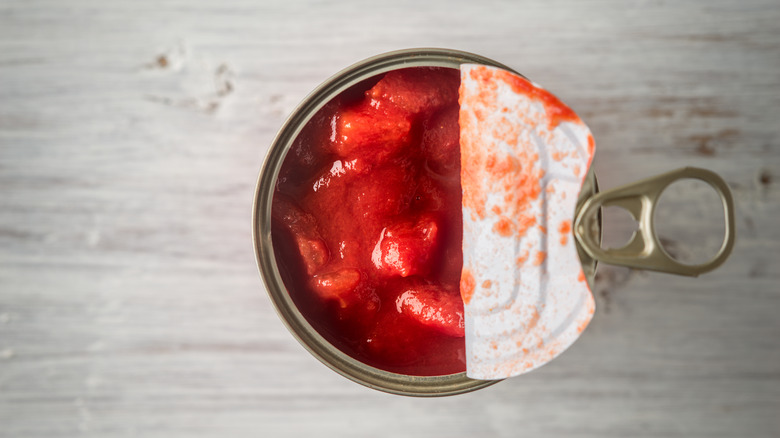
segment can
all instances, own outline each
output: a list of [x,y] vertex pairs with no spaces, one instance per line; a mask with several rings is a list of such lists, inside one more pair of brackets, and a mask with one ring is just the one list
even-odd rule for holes
[[[700,169],[687,168],[604,193],[599,193],[596,174],[590,169],[582,186],[573,223],[578,252],[586,278],[591,286],[599,260],[614,264],[665,271],[685,275],[697,275],[718,266],[730,253],[734,238],[733,202],[727,185],[716,174]],[[328,102],[355,84],[388,71],[411,67],[442,67],[458,69],[461,64],[480,64],[503,69],[521,75],[509,67],[479,55],[455,50],[428,48],[402,50],[378,55],[357,63],[332,76],[307,96],[290,115],[272,143],[258,178],[252,212],[253,239],[257,264],[269,296],[279,316],[296,339],[314,356],[331,369],[347,378],[370,388],[394,394],[413,396],[444,396],[474,391],[494,384],[500,380],[478,380],[467,377],[465,372],[438,376],[418,376],[393,373],[370,366],[349,356],[331,344],[313,328],[296,306],[286,288],[277,265],[271,233],[271,214],[274,192],[280,169],[291,146],[307,122]],[[726,214],[726,237],[719,253],[710,262],[692,267],[675,262],[663,249],[653,231],[653,213],[656,200],[668,185],[680,178],[698,178],[710,183],[722,197]],[[617,205],[625,208],[641,223],[638,232],[627,246],[618,251],[601,249],[601,206]]]

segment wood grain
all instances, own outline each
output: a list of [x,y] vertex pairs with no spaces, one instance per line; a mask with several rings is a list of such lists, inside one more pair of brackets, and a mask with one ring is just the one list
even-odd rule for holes
[[[0,3],[0,437],[118,436],[355,436],[780,437],[780,232],[776,219],[780,214],[780,4],[775,0],[660,1],[384,2],[369,6],[362,2],[162,1],[8,1]],[[289,111],[318,83],[354,61],[388,50],[424,46],[450,47],[482,54],[516,68],[569,103],[591,127],[598,145],[595,168],[606,189],[687,164],[712,169],[728,180],[737,200],[738,241],[730,260],[718,271],[693,279],[601,266],[596,283],[597,316],[584,335],[569,351],[542,369],[471,394],[434,401],[379,394],[352,383],[324,368],[293,340],[271,308],[254,264],[249,220],[254,184],[267,147]],[[663,216],[670,246],[679,254],[690,255],[692,246],[717,247],[718,218],[703,187],[669,190]],[[617,222],[608,237],[627,227]]]

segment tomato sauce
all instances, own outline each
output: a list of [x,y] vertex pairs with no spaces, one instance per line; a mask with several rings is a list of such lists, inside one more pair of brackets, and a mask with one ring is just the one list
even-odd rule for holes
[[446,68],[414,67],[388,72],[351,87],[320,110],[304,128],[285,159],[276,186],[272,210],[273,245],[282,277],[294,303],[317,331],[346,354],[377,368],[409,375],[443,375],[465,371],[463,304],[459,287],[462,265],[462,218],[458,105],[459,70]]

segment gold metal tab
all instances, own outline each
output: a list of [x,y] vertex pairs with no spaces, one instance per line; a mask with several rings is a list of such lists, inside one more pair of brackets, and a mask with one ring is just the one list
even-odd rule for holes
[[[690,276],[695,276],[715,269],[724,262],[732,250],[735,238],[734,207],[733,199],[727,184],[720,176],[708,170],[690,167],[686,167],[596,194],[583,203],[575,218],[574,233],[583,250],[592,258],[604,263]],[[723,242],[717,254],[710,260],[702,264],[690,265],[681,263],[669,255],[664,249],[655,233],[654,214],[658,200],[665,189],[672,183],[682,179],[699,179],[709,184],[715,189],[723,203],[725,222],[725,234]],[[639,227],[627,245],[618,249],[603,249],[590,230],[598,228],[601,224],[599,213],[602,207],[618,206],[627,210],[638,223]]]

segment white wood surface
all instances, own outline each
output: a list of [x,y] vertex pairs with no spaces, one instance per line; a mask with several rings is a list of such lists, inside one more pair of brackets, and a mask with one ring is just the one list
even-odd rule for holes
[[[394,1],[369,5],[363,2],[175,1],[3,1],[0,5],[0,437],[130,436],[159,437],[391,436],[780,437],[780,226],[780,4],[777,0],[448,2]],[[557,94],[583,117],[594,133],[598,146],[595,167],[604,189],[688,164],[716,170],[728,181],[737,199],[738,240],[731,259],[719,270],[694,279],[601,266],[596,285],[597,315],[580,340],[566,353],[542,369],[471,394],[432,400],[385,395],[349,382],[315,361],[288,333],[272,309],[255,268],[249,225],[253,188],[264,154],[286,115],[318,83],[352,62],[387,50],[424,46],[450,47],[475,52],[510,65]],[[662,218],[677,253],[691,255],[684,242],[711,248],[717,244],[718,214],[701,186],[670,190]],[[625,227],[607,229],[608,240]]]

